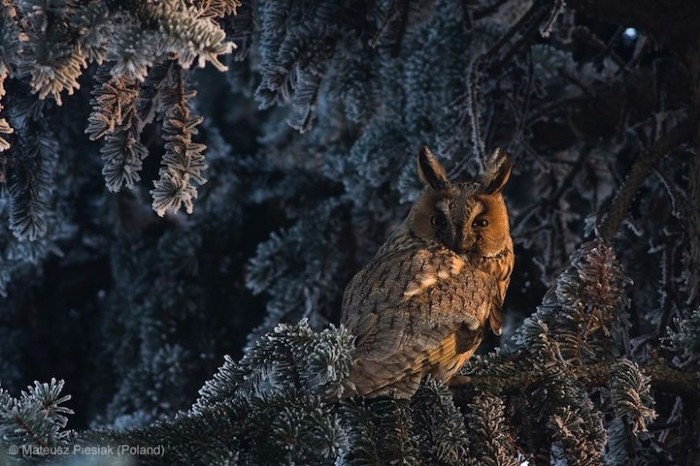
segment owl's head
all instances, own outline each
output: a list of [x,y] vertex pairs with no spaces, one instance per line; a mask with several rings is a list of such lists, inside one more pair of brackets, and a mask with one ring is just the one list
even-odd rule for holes
[[484,173],[477,179],[469,181],[455,182],[448,180],[444,169],[426,146],[419,151],[417,162],[419,176],[424,186],[408,217],[408,225],[413,233],[428,242],[436,242],[461,255],[476,257],[496,257],[512,247],[509,230],[508,215],[502,195],[502,191],[510,176],[511,164],[505,152],[498,149],[487,159]]

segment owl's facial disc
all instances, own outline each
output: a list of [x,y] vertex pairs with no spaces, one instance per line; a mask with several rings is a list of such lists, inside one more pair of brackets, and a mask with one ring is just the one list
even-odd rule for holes
[[434,208],[433,215],[431,218],[431,223],[435,229],[435,235],[442,244],[451,249],[454,242],[455,234],[454,222],[452,213],[450,209],[450,197],[442,197],[435,203]]
[[[472,189],[462,189],[459,195],[454,198],[451,204],[451,208],[453,213],[455,231],[454,240],[451,249],[461,255],[469,254],[478,244],[478,231],[473,227],[474,219],[483,212],[483,205],[474,199],[474,194]],[[468,187],[473,188],[473,185]]]
[[474,220],[479,214],[479,206],[476,206],[461,219],[461,223],[457,227],[457,233],[453,250],[461,255],[467,255],[474,251],[479,245],[479,233],[473,226]]

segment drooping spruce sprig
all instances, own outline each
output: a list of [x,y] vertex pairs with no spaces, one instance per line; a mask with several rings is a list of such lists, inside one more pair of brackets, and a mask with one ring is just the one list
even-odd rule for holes
[[[7,135],[12,134],[13,130],[6,119],[2,117],[3,107],[2,100],[6,93],[5,86],[5,82],[13,68],[17,66],[19,55],[18,53],[20,45],[20,32],[13,18],[16,13],[13,7],[4,4],[0,4],[0,154],[10,148],[10,143],[5,139]],[[5,182],[5,170],[6,160],[4,156],[0,155],[0,183]]]
[[[8,121],[4,118],[0,118],[0,144],[0,184],[6,181],[6,167],[7,161],[2,152],[10,148],[10,143],[5,138],[14,132],[13,128],[10,126]],[[3,107],[1,101],[5,94],[4,82],[7,76],[7,69],[3,70],[0,70],[0,116],[2,113]]]
[[612,367],[609,383],[610,395],[616,416],[625,419],[625,424],[630,426],[633,433],[647,430],[647,424],[652,421],[657,415],[654,409],[655,402],[651,394],[651,378],[643,373],[639,366],[631,361],[622,358]]
[[166,77],[160,98],[163,110],[163,137],[166,143],[158,180],[154,181],[154,189],[150,191],[153,197],[153,209],[162,217],[168,209],[177,212],[183,205],[188,213],[193,213],[193,202],[197,195],[196,185],[203,185],[206,181],[202,173],[207,167],[203,153],[205,145],[193,142],[192,137],[197,134],[197,127],[202,121],[202,117],[192,114],[190,101],[197,92],[186,88],[185,78],[177,65],[172,65]]
[[[14,78],[28,78],[32,90],[41,99],[50,98],[61,106],[63,94],[72,95],[80,86],[79,81],[91,62],[101,65],[97,74],[98,87],[94,91],[93,111],[87,131],[92,139],[106,138],[101,153],[105,164],[103,171],[108,189],[115,192],[123,187],[132,188],[140,178],[140,170],[147,151],[140,138],[144,125],[150,122],[157,105],[146,101],[141,86],[163,62],[174,61],[183,69],[190,68],[195,61],[201,67],[210,62],[221,71],[227,70],[219,58],[235,49],[218,22],[223,16],[235,14],[240,3],[236,0],[225,0],[214,2],[187,2],[183,0],[169,0],[162,2],[127,2],[126,6],[95,0],[79,2],[73,0],[43,2],[31,0],[14,5],[3,2],[0,18],[2,29],[0,40],[0,81],[4,81],[8,75]],[[173,160],[165,161],[169,175],[163,175],[156,190],[158,197],[156,210],[162,215],[167,208],[177,209],[183,203],[191,213],[191,200],[196,194],[194,187],[175,174]],[[180,110],[181,115],[168,115],[165,126],[171,137],[178,120],[182,123],[181,133],[191,132],[183,128],[192,126],[189,115]],[[179,169],[200,184],[204,181],[200,173],[205,164],[200,161]],[[0,150],[8,150],[11,143],[3,136],[12,131],[7,120],[0,117]],[[204,148],[188,143],[185,158],[201,161]],[[1,163],[0,173],[6,174]]]
[[140,179],[140,172],[143,160],[149,153],[140,138],[144,123],[137,107],[141,85],[136,79],[125,77],[108,78],[105,68],[97,74],[98,84],[93,91],[93,112],[89,118],[89,125],[86,132],[92,140],[105,138],[104,144],[100,151],[104,162],[103,173],[108,190],[117,192],[124,186],[131,189]]

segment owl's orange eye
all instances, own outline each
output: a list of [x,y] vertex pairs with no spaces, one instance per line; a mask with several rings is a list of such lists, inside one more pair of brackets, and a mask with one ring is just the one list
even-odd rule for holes
[[435,226],[440,226],[445,225],[446,221],[444,217],[441,215],[436,215],[431,217],[431,224]]
[[489,222],[487,218],[482,217],[474,220],[473,225],[473,227],[479,228],[483,228],[489,226]]

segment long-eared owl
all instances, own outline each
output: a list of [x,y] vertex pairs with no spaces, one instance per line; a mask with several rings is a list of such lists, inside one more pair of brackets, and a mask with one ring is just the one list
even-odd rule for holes
[[344,293],[341,322],[356,336],[350,379],[355,394],[369,397],[383,395],[403,398],[412,396],[424,376],[429,375],[447,381],[475,351],[489,328],[497,335],[501,335],[502,323],[501,310],[514,262],[507,210],[501,193],[510,176],[511,164],[504,151],[498,149],[486,160],[483,174],[475,180],[460,182],[449,181],[444,169],[425,146],[418,152],[418,173],[424,187],[405,220],[389,237],[366,267],[354,276]]

